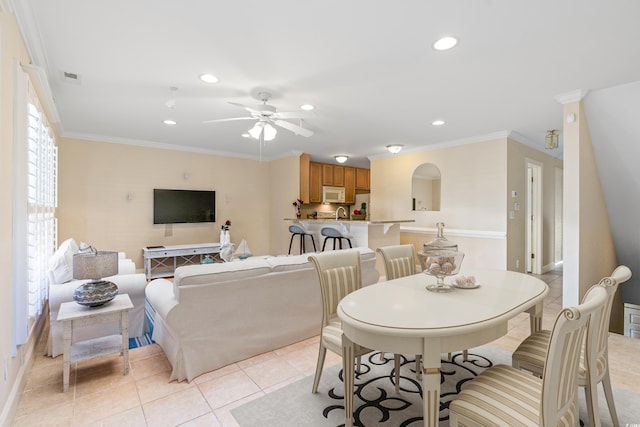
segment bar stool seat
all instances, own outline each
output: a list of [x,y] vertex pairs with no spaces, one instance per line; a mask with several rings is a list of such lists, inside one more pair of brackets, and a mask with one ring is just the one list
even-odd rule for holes
[[350,239],[354,237],[351,234],[344,232],[332,227],[323,227],[321,230],[321,235],[325,237],[322,249],[324,252],[327,242],[328,238],[333,240],[333,249],[336,250],[336,241],[340,242],[339,243],[339,248],[343,250],[342,241],[344,239],[349,243],[349,247],[352,248],[352,244]]
[[295,236],[299,235],[300,239],[300,254],[306,253],[305,242],[305,236],[310,236],[312,241],[314,252],[318,251],[316,249],[315,242],[313,234],[307,232],[305,228],[300,224],[293,224],[289,226],[289,230],[292,234],[290,242],[289,250],[288,254],[291,254],[292,244]]

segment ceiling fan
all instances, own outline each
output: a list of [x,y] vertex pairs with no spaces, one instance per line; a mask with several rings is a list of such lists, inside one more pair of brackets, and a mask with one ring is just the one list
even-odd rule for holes
[[[255,124],[248,132],[251,137],[259,140],[261,147],[264,142],[273,140],[277,134],[277,130],[273,125],[283,128],[292,132],[297,135],[308,137],[313,136],[313,131],[302,127],[302,119],[309,117],[312,113],[306,111],[292,112],[278,112],[274,106],[267,104],[268,100],[271,98],[271,94],[267,92],[260,92],[258,95],[263,103],[253,108],[238,103],[228,102],[231,104],[243,108],[251,113],[251,116],[239,117],[204,121],[203,123],[211,123],[242,120],[256,120]],[[297,125],[283,119],[300,119],[300,125]]]

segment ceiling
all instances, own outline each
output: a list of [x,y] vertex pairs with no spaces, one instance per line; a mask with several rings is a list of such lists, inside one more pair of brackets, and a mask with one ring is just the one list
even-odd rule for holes
[[[335,154],[348,154],[347,165],[367,166],[370,158],[388,155],[387,144],[403,144],[405,152],[424,150],[509,132],[516,140],[543,149],[547,129],[562,129],[562,107],[554,97],[578,90],[598,90],[638,80],[640,68],[640,3],[636,0],[540,0],[493,0],[372,2],[368,0],[305,2],[297,0],[258,1],[168,0],[117,0],[106,2],[79,0],[9,0],[26,40],[33,64],[45,71],[58,118],[57,128],[62,136],[181,149],[249,158],[274,159],[304,151],[317,161],[332,161]],[[257,93],[264,90],[274,94],[270,102],[281,111],[299,111],[300,104],[315,104],[315,114],[303,124],[315,132],[308,139],[283,129],[260,151],[258,141],[241,137],[253,122],[243,121],[202,124],[207,120],[244,116],[250,113],[228,102],[257,105]],[[456,35],[460,44],[449,51],[437,52],[431,44],[442,35]],[[221,82],[207,85],[197,78],[201,73],[214,73]],[[175,87],[175,109],[165,105],[172,97],[170,87]],[[77,82],[64,77],[65,72],[79,75]],[[178,122],[174,127],[162,123],[168,117]],[[431,126],[437,118],[447,122],[442,127]],[[561,158],[561,148],[552,153]]]

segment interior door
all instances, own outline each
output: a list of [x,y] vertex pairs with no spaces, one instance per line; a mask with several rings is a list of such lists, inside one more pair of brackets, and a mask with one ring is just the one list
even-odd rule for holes
[[542,189],[542,165],[532,160],[527,160],[527,212],[526,235],[526,272],[536,274],[541,274],[542,270],[542,199],[541,195]]

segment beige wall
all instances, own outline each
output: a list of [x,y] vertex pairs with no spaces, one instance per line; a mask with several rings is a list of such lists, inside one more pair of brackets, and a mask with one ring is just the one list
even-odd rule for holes
[[[617,265],[617,259],[604,198],[593,150],[588,125],[583,108],[582,102],[573,102],[564,105],[564,116],[570,113],[576,114],[576,121],[564,124],[564,148],[565,164],[564,187],[564,241],[564,278],[563,301],[564,306],[577,304],[590,286],[596,283],[602,278],[610,275]],[[611,330],[622,334],[623,324],[623,309],[619,291],[612,310],[611,321]]]
[[[402,243],[413,243],[419,251],[425,243],[435,238],[435,222],[445,222],[445,237],[459,245],[459,249],[465,253],[464,267],[506,268],[515,271],[525,271],[526,181],[526,159],[536,160],[543,167],[543,265],[553,264],[555,197],[555,169],[562,166],[562,160],[506,138],[438,150],[406,154],[372,161],[372,200],[371,214],[374,219],[399,218],[416,220],[414,224],[404,224],[401,239]],[[414,170],[422,163],[433,163],[440,169],[442,176],[441,210],[428,212],[411,211],[411,177]],[[508,220],[508,212],[513,209],[513,201],[520,203],[520,209],[513,220]],[[511,197],[511,190],[516,190],[519,196],[515,199]]]
[[[143,269],[142,248],[151,245],[169,245],[214,242],[219,241],[220,226],[227,219],[231,220],[231,241],[237,244],[244,237],[255,254],[270,253],[270,196],[269,163],[214,155],[64,138],[59,141],[59,206],[57,212],[60,242],[69,237],[92,244],[97,248],[123,251],[134,260],[138,269]],[[216,190],[216,223],[153,225],[153,188]]]
[[[370,214],[372,219],[414,219],[414,223],[402,224],[401,243],[413,243],[418,251],[426,243],[435,237],[434,231],[436,222],[445,222],[445,237],[459,245],[459,250],[465,252],[464,267],[506,268],[506,205],[507,171],[506,138],[436,150],[403,154],[371,161],[371,193]],[[412,211],[411,196],[412,173],[422,163],[432,163],[441,170],[441,211]]]
[[[273,255],[286,254],[288,250],[289,240],[291,236],[288,230],[289,221],[284,221],[284,218],[291,218],[295,216],[294,208],[292,204],[300,195],[300,182],[299,178],[300,170],[300,159],[299,155],[294,155],[278,160],[271,161],[269,164],[270,172],[270,202],[271,218],[270,222],[271,238],[271,247],[268,253]],[[253,250],[251,242],[249,247]]]
[[[556,168],[562,168],[563,162],[559,159],[509,139],[507,154],[508,163],[507,182],[507,211],[514,210],[514,219],[507,222],[507,265],[509,270],[525,272],[526,236],[527,191],[527,161],[532,160],[540,164],[542,171],[542,262],[543,272],[554,268],[555,218],[555,192]],[[513,205],[516,202],[520,204],[520,211],[515,211]],[[511,192],[517,191],[517,197],[513,198]],[[519,260],[519,267],[516,267],[516,260]]]

